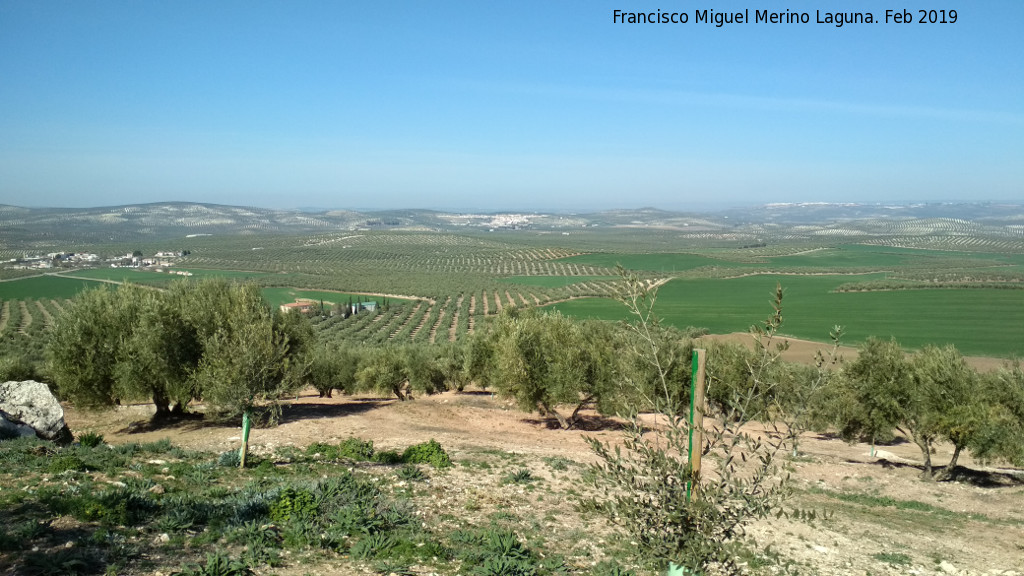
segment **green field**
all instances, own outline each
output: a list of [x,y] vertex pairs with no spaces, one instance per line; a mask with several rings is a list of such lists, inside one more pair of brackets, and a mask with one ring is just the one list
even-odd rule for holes
[[83,290],[96,287],[101,284],[94,281],[53,276],[38,276],[30,278],[0,282],[0,299],[7,300],[34,299],[58,299],[71,298]]
[[[912,290],[856,293],[829,293],[833,288],[849,280],[849,276],[781,276],[760,275],[733,279],[680,279],[669,282],[659,290],[656,311],[668,324],[680,327],[692,326],[705,327],[715,333],[744,331],[770,313],[770,303],[777,281],[785,290],[783,333],[812,340],[827,340],[832,325],[843,325],[846,334],[844,343],[855,344],[870,336],[894,337],[904,346],[914,348],[929,344],[954,344],[966,354],[1024,357],[1024,291],[989,289]],[[614,320],[627,318],[623,305],[610,299],[589,298],[560,303],[551,307],[569,315]]]
[[755,252],[744,254],[740,252],[733,253],[730,257],[714,258],[691,253],[595,253],[563,258],[559,262],[610,268],[620,265],[633,270],[664,273],[680,273],[706,266],[743,269],[770,268],[774,269],[797,268],[816,268],[835,271],[852,268],[882,270],[893,270],[903,268],[926,268],[1010,266],[1019,265],[1024,256],[1013,254],[972,253],[862,245],[840,245],[809,250],[785,256],[760,256]]

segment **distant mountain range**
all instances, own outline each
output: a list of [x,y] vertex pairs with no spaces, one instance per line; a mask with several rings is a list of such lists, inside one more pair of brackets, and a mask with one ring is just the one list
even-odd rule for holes
[[646,228],[705,234],[782,235],[787,237],[844,236],[920,233],[941,234],[975,234],[1020,239],[1024,234],[1024,205],[987,203],[947,203],[894,205],[843,203],[783,203],[705,213],[674,212],[650,208],[580,213],[513,212],[463,213],[422,210],[355,211],[343,210],[299,211],[180,202],[159,203],[90,208],[29,208],[0,205],[0,242],[10,247],[40,244],[72,236],[79,242],[101,243],[133,240],[181,238],[192,235],[303,234],[358,230],[461,231],[568,230],[590,228]]

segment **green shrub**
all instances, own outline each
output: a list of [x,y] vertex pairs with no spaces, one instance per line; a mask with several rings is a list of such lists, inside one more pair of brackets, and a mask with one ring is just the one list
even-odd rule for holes
[[452,465],[451,459],[447,453],[436,440],[432,439],[430,441],[408,447],[402,454],[402,461],[406,463],[422,463],[429,464],[436,468],[446,468]]
[[337,452],[338,457],[358,461],[368,461],[374,458],[374,446],[372,441],[367,441],[354,437],[348,437],[339,444]]
[[395,451],[391,450],[376,452],[373,458],[374,462],[391,465],[403,463],[403,456]]
[[271,504],[269,511],[271,520],[278,522],[287,522],[293,519],[311,519],[316,516],[317,506],[313,494],[307,490],[288,487],[282,490]]
[[78,471],[83,472],[92,469],[84,460],[74,453],[63,452],[51,460],[47,468],[48,472],[52,474],[61,474],[70,471]]

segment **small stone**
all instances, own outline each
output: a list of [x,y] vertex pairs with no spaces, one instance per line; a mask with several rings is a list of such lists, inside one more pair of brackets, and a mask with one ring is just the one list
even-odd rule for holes
[[954,574],[958,571],[956,567],[947,561],[944,560],[939,563],[939,570],[945,573],[950,574]]
[[147,490],[150,493],[158,495],[161,495],[165,493],[165,490],[163,486],[159,484],[157,484]]

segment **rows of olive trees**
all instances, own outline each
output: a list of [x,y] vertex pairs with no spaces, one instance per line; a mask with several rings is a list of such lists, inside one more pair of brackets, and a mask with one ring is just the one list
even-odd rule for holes
[[158,417],[182,410],[193,400],[203,400],[215,411],[237,415],[263,400],[273,400],[303,384],[308,367],[307,355],[316,337],[306,317],[295,314],[283,314],[271,308],[263,299],[257,286],[219,281],[189,282],[181,281],[164,292],[131,285],[91,290],[79,294],[55,325],[49,344],[50,373],[61,397],[86,407],[98,408],[124,401],[153,400]]
[[[566,429],[578,425],[582,408],[592,407],[605,416],[657,411],[681,414],[688,409],[694,331],[684,332],[660,326],[652,315],[627,325],[568,319],[556,313],[510,308],[479,328],[471,339],[461,343],[354,346],[340,343],[318,344],[308,320],[300,314],[282,314],[270,308],[253,285],[212,281],[196,283],[182,282],[163,292],[130,285],[87,291],[75,299],[55,325],[49,345],[50,372],[63,397],[84,406],[101,407],[124,401],[152,399],[160,416],[183,408],[199,398],[217,411],[237,414],[260,402],[274,400],[311,383],[324,395],[372,391],[401,398],[476,385],[514,399],[522,409],[541,413]],[[942,472],[952,471],[964,449],[978,458],[1024,462],[1024,373],[1018,366],[982,375],[969,368],[955,349],[929,347],[908,356],[895,343],[872,339],[865,343],[857,360],[845,365],[835,362],[834,348],[811,367],[781,361],[785,343],[776,335],[781,325],[781,292],[776,294],[774,315],[753,331],[753,347],[730,343],[708,343],[708,415],[780,423],[790,438],[795,452],[801,431],[837,429],[847,438],[886,441],[898,431],[921,448],[926,476],[934,476],[931,454],[939,439],[954,445],[954,457]],[[639,284],[635,294],[654,299]],[[639,300],[630,309],[642,311]]]
[[[891,439],[896,430],[920,448],[926,479],[937,475],[948,476],[954,469],[962,452],[967,449],[979,460],[1001,459],[1024,465],[1024,374],[1019,365],[981,374],[970,367],[956,348],[929,346],[908,355],[893,341],[870,339],[861,347],[859,357],[843,370],[842,377],[838,378],[831,404],[823,407],[847,439],[863,438],[872,442]],[[936,471],[932,461],[935,444],[941,440],[949,442],[955,448],[950,461],[942,470]]]

